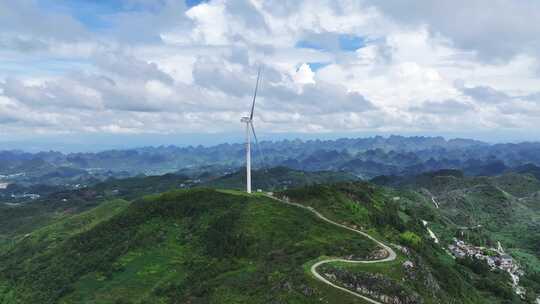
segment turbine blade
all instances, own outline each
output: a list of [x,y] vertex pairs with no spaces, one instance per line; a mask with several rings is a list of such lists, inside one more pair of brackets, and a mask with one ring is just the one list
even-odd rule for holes
[[255,131],[254,126],[252,122],[250,122],[251,129],[255,140],[255,143],[259,156],[260,157],[263,168],[264,169],[266,170],[266,167],[264,158],[262,150],[260,147],[257,136]]
[[253,119],[254,109],[256,98],[257,95],[260,78],[261,72],[261,67],[259,67],[257,75],[257,79],[254,93],[253,98],[251,110],[250,116],[250,120],[252,120]]

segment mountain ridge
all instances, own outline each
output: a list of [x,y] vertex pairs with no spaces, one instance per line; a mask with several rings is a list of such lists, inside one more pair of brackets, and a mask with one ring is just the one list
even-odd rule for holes
[[[381,137],[326,140],[261,142],[259,147],[264,153],[255,152],[253,166],[257,168],[284,166],[301,171],[345,171],[367,180],[378,175],[408,175],[443,169],[460,169],[470,175],[497,174],[509,169],[530,164],[540,166],[540,143],[500,144],[493,145],[477,141],[461,139],[452,140],[436,137],[413,137],[391,136],[387,138]],[[158,175],[177,172],[191,176],[210,170],[214,173],[228,174],[237,170],[244,165],[244,144],[221,144],[210,147],[184,147],[166,146],[121,150],[112,150],[95,153],[77,153],[65,154],[57,152],[42,152],[34,154],[19,152],[0,152],[0,181],[34,184],[39,182],[53,184],[86,184],[95,179],[102,180],[112,176]]]

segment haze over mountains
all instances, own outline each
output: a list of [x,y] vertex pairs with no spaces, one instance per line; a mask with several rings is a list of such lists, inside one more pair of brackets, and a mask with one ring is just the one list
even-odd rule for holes
[[[469,139],[454,139],[446,140],[441,137],[405,137],[399,136],[381,137],[365,138],[346,138],[334,140],[303,140],[263,141],[254,151],[254,164],[256,168],[284,166],[293,169],[308,171],[344,171],[355,175],[363,179],[369,179],[379,175],[409,175],[441,169],[459,169],[470,175],[492,175],[529,165],[540,166],[540,143],[530,142],[511,144],[491,144]],[[244,144],[224,144],[213,146],[180,147],[172,146],[146,147],[123,150],[111,150],[95,153],[72,153],[66,154],[52,151],[48,152],[30,153],[18,151],[0,151],[0,172],[5,180],[33,182],[39,180],[43,183],[61,183],[92,178],[102,179],[111,176],[133,176],[139,174],[151,175],[177,172],[194,177],[206,171],[224,174],[236,171],[243,166]]]

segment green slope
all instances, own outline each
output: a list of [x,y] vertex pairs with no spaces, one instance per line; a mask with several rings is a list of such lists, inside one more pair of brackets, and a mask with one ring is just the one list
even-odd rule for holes
[[[450,229],[456,225],[448,227],[432,203],[422,194],[405,190],[383,189],[368,183],[347,183],[334,185],[323,185],[285,191],[280,193],[282,197],[314,208],[333,220],[354,227],[360,227],[374,235],[381,237],[390,243],[398,244],[407,250],[397,250],[399,254],[398,260],[391,263],[364,265],[335,264],[325,267],[324,271],[336,277],[336,282],[354,289],[367,288],[382,298],[388,298],[405,303],[526,303],[517,298],[508,286],[510,279],[505,273],[488,273],[476,274],[473,269],[451,258],[440,245],[433,242],[422,224],[422,220],[434,221],[441,229]],[[412,263],[413,268],[406,268],[405,261]],[[440,182],[437,187],[443,186]]]
[[[139,200],[124,208],[112,203],[80,215],[76,219],[46,227],[21,240],[12,248],[0,256],[0,303],[244,303],[266,303],[271,300],[287,303],[317,303],[321,298],[321,292],[313,288],[315,283],[304,273],[303,264],[322,255],[345,255],[353,252],[359,256],[368,256],[375,246],[372,242],[317,220],[307,211],[294,208],[261,196],[247,196],[239,193],[201,189],[197,190],[171,192]],[[99,222],[78,220],[82,218],[93,218],[92,213],[111,209],[110,217]],[[361,303],[339,294],[334,303]],[[87,222],[86,226],[72,223]],[[43,237],[60,234],[61,237]]]
[[[497,247],[497,241],[502,244],[506,252],[518,261],[525,273],[522,279],[522,286],[528,287],[528,294],[540,294],[540,181],[530,174],[507,173],[502,175],[489,177],[467,177],[455,171],[448,170],[406,178],[401,178],[398,184],[410,199],[401,201],[411,209],[417,209],[416,214],[422,219],[429,221],[431,228],[439,238],[444,246],[448,245],[454,237],[479,246]],[[475,279],[478,286],[486,287],[490,280],[485,277]],[[435,207],[432,197],[438,202],[439,209]]]
[[[440,208],[432,211],[438,216],[446,220],[448,228],[455,228],[449,236],[457,235],[457,227],[473,227],[481,224],[481,229],[465,230],[464,237],[476,244],[494,246],[498,240],[507,248],[519,255],[523,254],[530,256],[522,261],[537,271],[540,271],[540,213],[540,182],[533,176],[512,173],[493,177],[464,177],[453,179],[446,179],[437,176],[437,183],[429,182],[417,185],[421,188],[428,189],[428,194],[424,190],[423,194],[428,196],[433,195],[439,203]],[[426,197],[426,201],[432,199]]]
[[[0,247],[0,303],[300,303],[359,303],[363,302],[318,281],[309,272],[310,265],[324,257],[344,257],[356,259],[376,258],[377,249],[374,243],[354,233],[321,221],[308,211],[293,207],[261,195],[249,195],[236,191],[199,188],[152,195],[129,202],[120,199],[107,201],[79,214],[62,211],[60,216],[52,217],[23,233],[12,232],[11,242]],[[363,230],[392,245],[398,253],[398,259],[394,262],[368,265],[329,264],[320,270],[334,276],[336,284],[358,288],[368,287],[379,296],[407,303],[445,303],[484,304],[523,303],[508,292],[507,279],[503,274],[480,272],[470,265],[453,260],[441,246],[432,242],[420,220],[427,220],[444,242],[451,238],[460,220],[467,219],[465,214],[473,214],[476,220],[497,221],[489,227],[513,227],[518,230],[488,231],[501,237],[508,232],[507,239],[516,242],[516,233],[528,228],[531,217],[530,210],[538,210],[534,180],[527,184],[518,183],[516,177],[478,178],[472,179],[454,175],[447,177],[426,176],[415,181],[415,187],[403,190],[384,188],[362,182],[307,186],[277,193],[280,197],[314,208],[333,221]],[[102,194],[117,189],[136,189],[135,195],[123,190],[117,197],[131,198],[138,194],[155,192],[156,187],[134,180],[103,183],[91,191]],[[511,248],[514,255],[533,261],[538,257],[533,250],[536,238],[534,234],[522,244]],[[154,180],[165,190],[175,186],[178,180],[169,176]],[[428,193],[435,195],[441,204],[440,210],[435,208]],[[522,283],[535,288],[537,278],[531,276]],[[511,211],[500,210],[499,206],[512,205]]]
[[[212,177],[212,173],[202,179],[191,179],[183,175],[169,174],[158,176],[140,176],[121,179],[112,178],[84,188],[73,190],[53,191],[44,195],[40,199],[17,205],[12,205],[0,203],[0,245],[11,243],[16,235],[23,235],[59,219],[93,208],[103,201],[114,199],[120,199],[133,200],[145,195],[160,193],[180,188],[189,188],[197,186],[205,186],[215,188],[241,189],[245,188],[245,171],[241,171],[221,177]],[[262,188],[266,190],[300,186],[308,184],[354,180],[358,178],[343,172],[304,172],[281,167],[265,170],[253,171],[254,189]]]

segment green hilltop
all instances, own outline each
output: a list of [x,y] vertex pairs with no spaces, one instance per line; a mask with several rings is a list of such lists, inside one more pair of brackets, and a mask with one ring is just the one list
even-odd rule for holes
[[[296,170],[285,167],[273,167],[275,168],[261,169],[252,171],[252,186],[254,189],[277,190],[281,190],[291,188],[297,188],[302,186],[318,184],[329,184],[341,182],[356,181],[361,179],[350,173],[339,171],[304,171]],[[239,189],[244,189],[245,185],[245,170],[241,170],[206,182],[203,185],[214,188]]]
[[[1,303],[175,303],[181,298],[181,303],[264,303],[272,298],[299,303],[311,303],[322,296],[305,274],[301,265],[322,255],[344,255],[350,252],[366,257],[374,248],[374,244],[353,234],[319,221],[304,210],[293,208],[263,196],[247,196],[239,193],[203,189],[171,192],[138,200],[130,204],[120,201],[108,202],[99,207],[37,230],[19,241],[1,255]],[[98,213],[108,214],[97,222]]]

